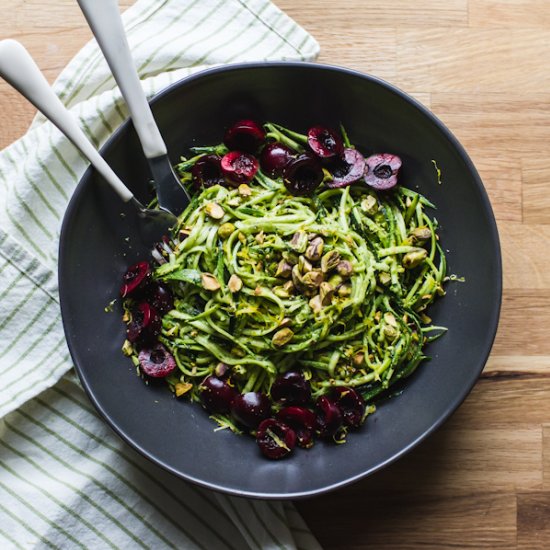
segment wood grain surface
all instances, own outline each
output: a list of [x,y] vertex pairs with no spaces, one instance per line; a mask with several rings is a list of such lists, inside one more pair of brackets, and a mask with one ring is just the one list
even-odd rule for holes
[[[388,3],[371,0],[274,0],[277,4],[316,37],[322,47],[319,60],[369,72],[391,81],[430,107],[462,141],[478,168],[492,200],[500,232],[504,266],[504,296],[501,321],[493,352],[483,374],[469,397],[447,424],[409,455],[378,474],[342,490],[298,503],[299,510],[326,549],[489,548],[550,549],[550,261],[550,0],[392,0]],[[74,0],[1,0],[0,36],[23,40],[51,81],[91,35]],[[34,111],[7,86],[0,82],[0,149],[24,133]],[[133,1],[121,0],[123,8]]]

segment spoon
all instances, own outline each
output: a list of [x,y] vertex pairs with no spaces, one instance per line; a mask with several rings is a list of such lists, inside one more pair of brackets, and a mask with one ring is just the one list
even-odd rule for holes
[[105,57],[115,79],[128,106],[135,129],[148,162],[155,185],[159,205],[177,215],[181,213],[190,201],[190,197],[174,172],[167,153],[167,149],[154,118],[149,104],[141,86],[122,23],[117,0],[78,0],[79,5]]
[[51,121],[83,154],[102,177],[106,180],[125,203],[131,203],[137,208],[141,237],[145,245],[150,246],[161,240],[164,235],[168,235],[171,228],[177,224],[177,217],[169,211],[162,209],[155,210],[146,208],[133,194],[118,177],[90,142],[73,117],[50,87],[46,79],[26,49],[18,41],[7,39],[0,42],[0,76],[18,91]]

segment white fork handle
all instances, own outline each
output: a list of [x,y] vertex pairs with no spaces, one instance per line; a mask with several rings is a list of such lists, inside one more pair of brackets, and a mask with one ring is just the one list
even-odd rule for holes
[[79,5],[105,57],[117,83],[128,106],[135,129],[141,143],[145,156],[149,159],[158,157],[167,154],[167,149],[152,113],[139,79],[125,34],[120,14],[117,0],[78,0]]
[[118,177],[90,142],[73,117],[50,87],[46,79],[26,49],[18,41],[8,39],[0,42],[0,75],[27,99],[53,123],[82,153],[125,202],[133,199],[133,194]]

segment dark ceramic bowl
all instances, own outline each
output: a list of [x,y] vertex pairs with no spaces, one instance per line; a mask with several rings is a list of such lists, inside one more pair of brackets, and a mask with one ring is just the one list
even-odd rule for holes
[[[153,110],[174,162],[194,144],[218,143],[225,128],[240,117],[275,121],[302,132],[314,124],[336,126],[342,121],[353,143],[364,153],[390,151],[403,158],[402,181],[408,187],[419,190],[437,205],[441,242],[448,252],[449,272],[465,278],[465,283],[449,283],[447,295],[429,310],[436,324],[449,327],[448,334],[428,347],[432,360],[421,365],[400,396],[382,402],[360,431],[351,435],[345,445],[317,444],[309,451],[298,450],[288,459],[273,462],[262,457],[253,439],[214,430],[215,425],[200,407],[175,398],[163,384],[144,384],[120,349],[125,336],[119,300],[111,314],[103,309],[118,295],[121,277],[128,265],[148,255],[136,238],[135,212],[124,206],[93,170],[87,170],[66,211],[61,235],[59,280],[62,314],[68,344],[82,384],[101,415],[124,440],[147,457],[176,475],[200,485],[236,495],[269,498],[294,498],[326,492],[369,475],[402,456],[442,424],[467,396],[486,362],[496,331],[501,299],[501,263],[498,236],[490,203],[476,170],[457,140],[430,112],[402,92],[375,78],[346,69],[315,64],[274,63],[231,66],[209,70],[172,85],[153,100]],[[139,198],[147,196],[148,169],[131,123],[124,124],[109,141],[101,153]],[[435,159],[443,174],[440,185],[431,159]]]

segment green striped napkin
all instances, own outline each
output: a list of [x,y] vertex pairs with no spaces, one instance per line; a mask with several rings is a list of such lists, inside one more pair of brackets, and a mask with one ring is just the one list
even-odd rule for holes
[[[57,251],[61,221],[69,198],[88,164],[50,123],[37,116],[27,134],[0,153],[0,340],[2,344],[2,367],[0,371],[0,548],[231,548],[319,548],[291,503],[254,501],[224,496],[187,484],[146,461],[126,445],[98,418],[74,376],[61,324],[57,288]],[[314,39],[268,0],[138,0],[122,17],[145,91],[151,95],[171,83],[206,66],[248,60],[313,59],[320,49]],[[92,41],[77,54],[54,84],[55,91],[71,109],[94,144],[99,148],[127,116],[127,111],[97,45]]]

